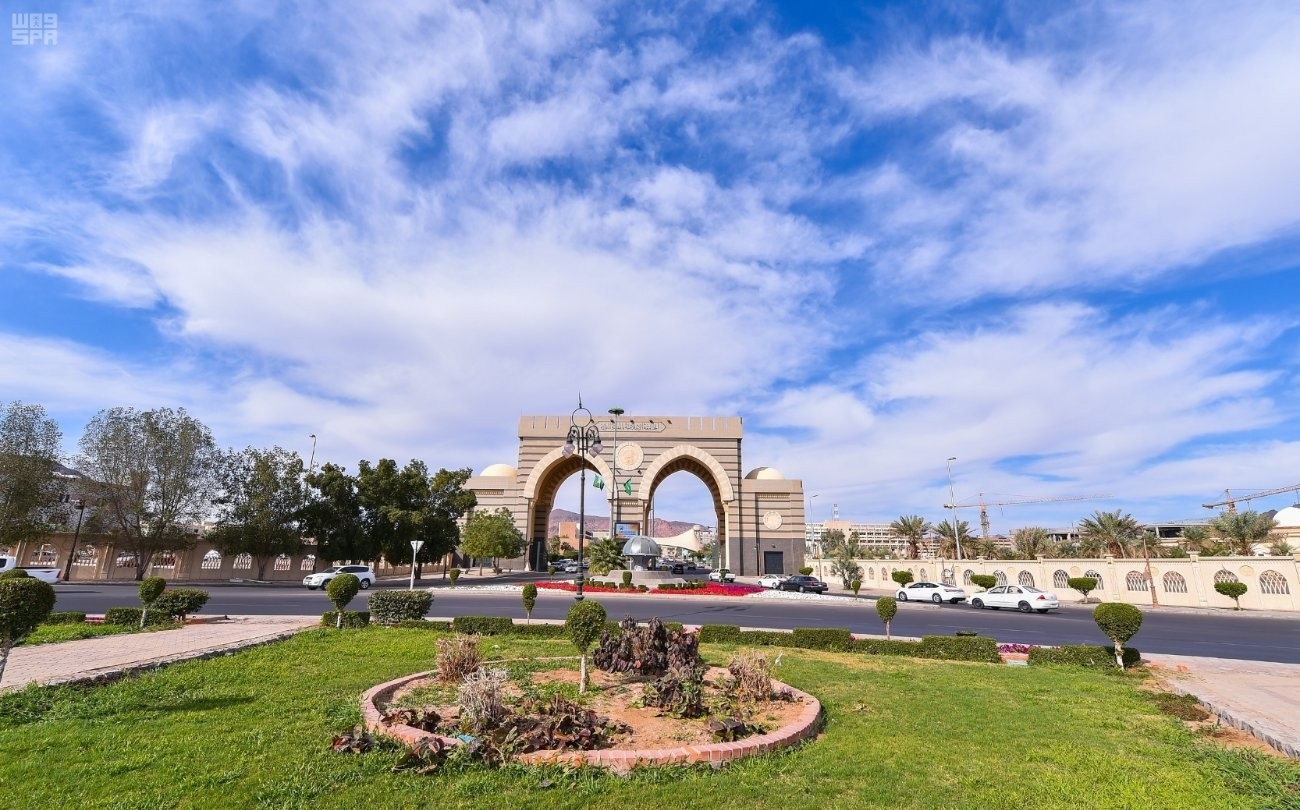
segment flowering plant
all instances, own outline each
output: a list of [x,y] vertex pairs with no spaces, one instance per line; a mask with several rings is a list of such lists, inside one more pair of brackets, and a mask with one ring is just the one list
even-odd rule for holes
[[1010,643],[999,644],[997,649],[999,653],[1027,653],[1039,645],[1029,645]]

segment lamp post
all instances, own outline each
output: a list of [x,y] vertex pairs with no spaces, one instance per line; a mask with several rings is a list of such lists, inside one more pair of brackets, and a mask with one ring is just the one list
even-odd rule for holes
[[[575,600],[580,601],[584,600],[583,587],[585,577],[584,566],[585,518],[585,471],[587,463],[587,456],[597,457],[602,449],[599,431],[593,419],[590,411],[583,406],[579,397],[578,407],[571,413],[571,425],[562,451],[565,458],[571,457],[575,452],[579,455],[580,469],[580,502],[578,544],[578,573]],[[583,414],[580,421],[579,413]]]
[[948,506],[952,511],[951,526],[953,531],[956,550],[956,557],[958,561],[963,558],[960,540],[960,533],[958,528],[957,513],[957,508],[953,486],[951,466],[952,468],[952,462],[956,460],[956,457],[948,457],[947,462],[948,479],[950,490],[950,502]]
[[613,436],[613,448],[612,452],[614,480],[612,484],[613,494],[612,525],[610,534],[612,538],[618,539],[618,528],[621,512],[619,500],[620,496],[620,487],[618,479],[618,472],[619,468],[617,435],[618,435],[618,418],[625,413],[624,409],[615,406],[607,411],[612,416]]
[[65,582],[69,581],[71,565],[75,556],[77,543],[86,505],[84,499],[71,499],[65,495],[64,500],[69,503],[78,510],[79,514],[74,536],[67,560],[64,567],[63,578]]
[[317,436],[313,432],[309,437],[312,441],[312,446],[307,474],[308,475],[312,474],[314,467],[314,457],[316,449]]

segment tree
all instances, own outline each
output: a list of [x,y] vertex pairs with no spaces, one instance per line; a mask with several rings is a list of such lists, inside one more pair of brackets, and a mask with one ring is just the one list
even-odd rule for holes
[[846,539],[842,531],[834,530],[827,533],[828,543],[828,550],[833,560],[832,574],[841,577],[843,588],[848,589],[852,581],[861,578],[863,570],[856,562],[860,549],[860,538],[857,532],[852,532]]
[[481,560],[485,558],[517,557],[523,552],[525,545],[524,538],[516,526],[509,510],[503,507],[491,512],[480,510],[471,512],[462,533],[461,550],[466,554],[480,559],[480,572],[482,567]]
[[891,579],[896,582],[899,586],[905,586],[914,581],[914,576],[910,571],[902,570],[896,570],[891,573]]
[[316,558],[323,561],[346,560],[372,560],[378,556],[378,547],[366,529],[355,477],[348,475],[342,467],[327,463],[318,472],[306,476],[306,482],[312,490],[302,514],[302,527],[305,534],[316,540]]
[[585,600],[576,603],[570,608],[566,617],[565,628],[570,639],[580,652],[580,693],[585,693],[587,686],[587,651],[603,631],[607,618],[607,611],[595,600]]
[[887,596],[877,599],[876,604],[876,609],[879,617],[885,625],[887,640],[890,639],[890,628],[891,622],[897,612],[897,603],[895,598]]
[[1283,539],[1270,544],[1270,554],[1274,556],[1290,556],[1296,553],[1296,549]]
[[935,526],[934,530],[940,537],[940,555],[946,558],[952,558],[956,556],[959,545],[966,552],[963,556],[968,557],[973,556],[968,552],[973,548],[974,538],[970,533],[968,521],[957,520],[955,525],[950,521],[944,521]]
[[206,536],[214,547],[225,555],[249,554],[256,564],[258,580],[265,579],[266,566],[278,556],[298,554],[302,547],[302,520],[305,503],[302,460],[296,453],[280,449],[260,450],[250,447],[242,451],[227,453],[218,475],[221,494],[215,502],[218,509],[217,526]]
[[1082,601],[1087,602],[1089,593],[1097,587],[1097,579],[1092,577],[1072,577],[1067,579],[1067,586],[1081,593],[1083,597]]
[[617,568],[625,568],[626,562],[622,550],[624,543],[614,538],[593,541],[587,546],[585,556],[593,574],[604,575]]
[[1143,620],[1142,612],[1132,605],[1122,603],[1103,603],[1094,610],[1094,620],[1102,631],[1114,644],[1117,667],[1123,669],[1123,645],[1139,630]]
[[523,586],[521,595],[522,603],[526,613],[526,622],[531,624],[531,613],[535,606],[537,600],[538,592],[536,584],[530,582]]
[[23,572],[22,576],[13,575],[0,579],[0,679],[1,681],[10,651],[27,637],[50,613],[55,605],[56,595],[51,585],[28,576]]
[[473,471],[468,468],[453,470],[440,468],[429,481],[429,507],[416,538],[425,541],[416,558],[416,580],[421,578],[423,564],[444,559],[459,546],[461,537],[460,530],[460,520],[478,504],[475,493],[464,488]]
[[378,553],[391,563],[411,562],[412,558],[411,542],[417,539],[426,523],[431,508],[428,469],[422,461],[411,459],[404,468],[399,469],[395,460],[383,458],[373,466],[366,459],[359,462],[357,480],[358,499],[363,510],[363,523]]
[[1039,556],[1049,556],[1053,551],[1053,546],[1045,529],[1040,527],[1025,527],[1015,531],[1012,536],[1012,546],[1018,559],[1031,560]]
[[1217,592],[1234,600],[1235,610],[1241,610],[1239,602],[1240,597],[1247,592],[1247,588],[1246,584],[1238,581],[1229,581],[1227,582],[1216,582],[1214,586]]
[[326,587],[326,593],[336,609],[336,628],[341,629],[343,625],[344,612],[347,606],[360,590],[360,580],[355,575],[348,573],[343,573],[332,578]]
[[166,580],[162,577],[147,577],[140,581],[138,593],[142,606],[139,628],[144,630],[149,610],[166,589]]
[[918,514],[908,516],[902,516],[890,523],[890,530],[897,536],[904,540],[906,544],[907,558],[912,559],[918,559],[921,545],[926,534],[933,530],[933,526]]
[[191,548],[197,540],[196,526],[207,516],[221,455],[208,428],[181,408],[144,411],[119,407],[99,412],[89,423],[80,442],[78,465],[90,480],[85,483],[97,499],[107,527],[122,551],[135,556],[137,581],[143,578],[146,566],[155,553]]
[[46,416],[42,406],[15,401],[4,407],[0,414],[0,545],[15,546],[20,542],[35,539],[49,530],[54,510],[62,491],[62,485],[55,475],[62,436],[57,424]]
[[1081,550],[1085,555],[1098,557],[1108,554],[1118,557],[1128,557],[1130,552],[1141,537],[1142,529],[1131,515],[1125,514],[1120,510],[1105,512],[1098,510],[1091,517],[1085,518],[1080,522],[1080,542]]
[[1209,548],[1212,542],[1208,526],[1187,526],[1182,529],[1180,543],[1182,548],[1189,553],[1204,554]]
[[1244,556],[1252,556],[1254,546],[1267,541],[1276,524],[1272,517],[1253,511],[1236,513],[1226,512],[1211,520],[1210,526],[1226,540],[1237,555]]

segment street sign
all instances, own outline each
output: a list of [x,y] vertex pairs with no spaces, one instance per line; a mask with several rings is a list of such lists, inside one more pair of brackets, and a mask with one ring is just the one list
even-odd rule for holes
[[413,590],[415,577],[416,562],[415,559],[424,543],[422,540],[414,540],[410,542],[410,544],[413,550],[413,557],[411,565],[410,580],[408,587],[408,590]]

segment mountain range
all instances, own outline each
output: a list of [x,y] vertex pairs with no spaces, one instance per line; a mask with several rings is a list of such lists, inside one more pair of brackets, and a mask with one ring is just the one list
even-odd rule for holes
[[[652,537],[670,537],[678,535],[700,524],[693,522],[674,521],[658,518],[654,518],[651,531],[647,533]],[[550,512],[547,537],[553,537],[559,535],[559,525],[563,522],[577,522],[579,518],[578,513],[562,509],[555,509]],[[586,530],[599,534],[607,534],[610,526],[610,516],[592,515],[588,514],[585,518]]]

